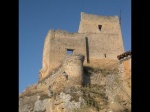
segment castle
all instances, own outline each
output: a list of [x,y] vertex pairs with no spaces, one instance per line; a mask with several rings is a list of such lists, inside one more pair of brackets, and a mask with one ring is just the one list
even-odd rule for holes
[[60,67],[64,58],[69,55],[73,55],[80,54],[84,56],[84,59],[83,66],[91,66],[96,63],[102,63],[102,65],[107,65],[111,64],[108,62],[113,61],[117,61],[117,55],[124,53],[124,49],[122,37],[120,25],[119,21],[118,16],[100,16],[91,14],[87,14],[83,12],[81,12],[81,18],[78,32],[76,33],[71,33],[66,31],[58,30],[50,30],[47,35],[45,39],[43,53],[42,68],[40,71],[39,80],[43,79],[50,74],[59,67]]
[[55,30],[50,30],[47,35],[45,40],[43,52],[42,68],[39,72],[39,82],[26,88],[24,92],[19,96],[19,112],[29,111],[38,112],[67,112],[80,110],[91,111],[95,112],[98,111],[111,111],[115,112],[126,111],[131,111],[131,62],[132,58],[131,51],[124,52],[124,48],[123,43],[119,21],[117,16],[99,16],[85,13],[81,12],[81,19],[79,27],[78,33],[70,33],[65,31]]

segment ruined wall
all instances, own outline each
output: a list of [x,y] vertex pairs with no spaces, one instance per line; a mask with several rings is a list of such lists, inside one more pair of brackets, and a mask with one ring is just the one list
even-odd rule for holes
[[54,72],[52,72],[52,74],[50,76],[38,83],[37,88],[38,89],[40,89],[45,90],[49,88],[50,90],[55,91],[53,92],[59,91],[65,87],[67,87],[65,88],[69,87],[77,85],[75,86],[81,86],[83,74],[83,66],[84,56],[82,55],[71,55],[73,56],[68,56],[62,61],[62,65]]
[[54,70],[56,68],[61,64],[63,59],[68,55],[67,53],[67,49],[71,49],[73,50],[73,54],[81,54],[86,55],[85,44],[85,40],[84,36],[80,35],[77,33],[70,33],[63,31],[54,31],[54,35],[55,33],[54,37],[52,37],[50,45],[51,47],[50,46],[51,50],[51,54],[52,56],[50,58],[50,64],[53,66],[49,69],[52,70]]
[[[117,59],[119,59],[119,64],[118,62],[119,68],[118,66],[119,70],[117,74],[115,74],[111,73],[106,76],[106,95],[108,96],[109,108],[110,111],[116,112],[120,111],[125,110],[130,112],[131,110],[131,55],[125,55],[128,53],[122,53],[125,54],[123,57]],[[120,56],[122,56],[121,54]]]
[[54,36],[54,31],[52,30],[50,30],[47,35],[45,39],[43,51],[43,57],[42,64],[42,68],[39,72],[39,80],[42,78],[46,77],[50,72],[50,69],[52,65],[51,64],[51,59],[50,61],[51,53],[51,48],[50,50],[51,40],[53,38],[50,38]]
[[69,56],[65,59],[63,60],[63,64],[64,70],[66,74],[67,76],[68,74],[68,80],[70,80],[70,82],[76,82],[73,84],[81,85],[83,81],[83,66],[84,56],[82,55],[72,55],[74,56]]
[[122,71],[124,71],[124,73],[122,73],[122,77],[124,81],[125,79],[125,81],[129,79],[131,80],[131,55],[130,55],[126,57],[124,57],[124,58],[120,60],[120,64],[122,67]]
[[129,59],[123,61],[124,68],[125,74],[126,74],[125,79],[131,78],[131,58],[127,58]]
[[[45,77],[52,72],[61,65],[62,61],[67,55],[67,49],[69,49],[73,50],[73,54],[80,54],[84,55],[85,58],[84,65],[90,65],[98,63],[102,63],[100,64],[105,65],[104,61],[108,62],[108,59],[113,60],[117,60],[117,55],[123,53],[124,51],[123,43],[119,21],[117,16],[100,16],[89,14],[81,13],[81,19],[78,33],[70,33],[65,31],[57,30],[51,30],[49,31],[45,40],[44,46],[43,57],[43,66],[41,70],[40,71],[40,77],[44,78]],[[102,25],[101,29],[100,31],[98,25]]]
[[77,33],[71,33],[64,31],[59,30],[55,31],[56,30],[50,30],[47,35],[46,39],[45,40],[43,52],[43,67],[40,71],[40,74],[44,74],[40,76],[43,77],[43,78],[49,74],[55,69],[59,67],[61,64],[63,59],[68,55],[67,53],[67,49],[71,49],[73,50],[73,54],[82,54],[86,56],[86,52],[85,37]]

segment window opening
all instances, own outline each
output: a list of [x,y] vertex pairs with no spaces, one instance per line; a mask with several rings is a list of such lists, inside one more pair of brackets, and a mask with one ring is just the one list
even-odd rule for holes
[[73,49],[67,49],[67,55],[72,55],[73,53]]
[[100,30],[101,32],[102,26],[103,25],[98,25],[99,32]]

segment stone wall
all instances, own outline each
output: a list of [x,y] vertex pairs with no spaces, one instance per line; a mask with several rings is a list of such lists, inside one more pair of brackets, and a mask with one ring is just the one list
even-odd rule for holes
[[[91,61],[92,62],[94,60],[102,59],[106,58],[111,59],[115,59],[116,61],[117,57],[116,56],[124,52],[123,42],[121,32],[118,16],[101,16],[90,14],[88,14],[81,12],[81,19],[79,28],[78,32],[84,34],[88,39],[89,54],[89,58]],[[102,25],[101,29],[100,31],[98,25]]]
[[123,67],[124,74],[123,75],[124,80],[129,79],[131,79],[131,56],[129,55],[128,57],[124,57],[124,58],[120,60],[120,63]]
[[[82,55],[86,56],[86,52],[85,37],[77,33],[71,33],[64,31],[56,30],[58,31],[52,30],[50,30],[47,35],[46,39],[45,40],[43,54],[43,66],[41,70],[40,71],[40,77],[44,78],[46,76],[52,72],[61,65],[63,59],[68,56],[67,51],[68,50],[73,50],[73,54],[84,54]],[[42,75],[43,74],[45,75]]]
[[102,59],[106,58],[111,59],[115,59],[115,60],[117,59],[116,55],[124,52],[123,47],[122,42],[119,36],[117,35],[119,34],[89,34],[85,36],[89,37],[88,38],[89,48],[89,58],[90,60],[97,59]]
[[[81,19],[79,27],[78,33],[97,33],[116,34],[120,33],[120,27],[119,23],[118,16],[98,16],[100,15],[87,14],[83,12],[81,12]],[[102,25],[101,30],[99,30],[98,25]]]
[[119,70],[117,74],[112,74],[112,73],[107,75],[106,78],[106,95],[108,96],[109,106],[110,111],[122,111],[120,110],[128,111],[130,112],[131,110],[131,55],[126,56],[128,57],[124,57],[120,60],[119,61]]
[[62,89],[73,86],[81,86],[82,82],[83,72],[83,66],[84,56],[82,55],[74,55],[70,56],[67,56],[62,62],[62,64],[56,71],[52,72],[50,76],[48,77],[47,77],[39,82],[37,86],[37,89],[41,89],[44,90],[49,89],[55,92],[61,91],[61,89]]
[[52,66],[51,69],[52,70],[56,68],[61,64],[63,59],[67,56],[68,56],[67,52],[67,48],[69,51],[69,49],[73,50],[73,54],[79,54],[86,55],[85,44],[85,38],[83,36],[76,33],[70,33],[63,31],[55,31],[55,37],[53,37],[51,45],[51,51],[52,55],[50,59],[52,60],[50,62]]
[[39,72],[39,81],[41,78],[45,78],[50,72],[51,64],[50,60],[51,61],[50,59],[51,57],[51,50],[50,45],[51,41],[51,37],[54,37],[54,31],[52,30],[50,30],[47,35],[45,39],[43,50],[43,57],[42,64],[42,68]]
[[83,76],[83,66],[84,56],[80,55],[75,55],[73,56],[69,56],[65,59],[63,61],[63,65],[65,73],[68,77],[68,81],[75,82],[74,84],[79,85],[81,85],[83,81],[82,82]]
[[[47,35],[45,41],[43,51],[43,56],[42,69],[40,70],[40,74],[39,79],[43,78],[49,75],[50,74],[61,65],[62,61],[68,54],[67,55],[67,50],[72,50],[74,55],[75,54],[80,54],[84,55],[85,60],[84,61],[84,65],[91,65],[95,63],[95,61],[101,63],[104,58],[104,60],[106,59],[117,60],[117,55],[123,53],[124,51],[123,43],[121,33],[119,21],[117,16],[100,16],[89,14],[81,13],[81,19],[78,33],[70,33],[66,31],[58,30],[50,30]],[[98,25],[102,25],[101,31],[99,31]],[[105,65],[105,64],[106,63],[102,64]]]

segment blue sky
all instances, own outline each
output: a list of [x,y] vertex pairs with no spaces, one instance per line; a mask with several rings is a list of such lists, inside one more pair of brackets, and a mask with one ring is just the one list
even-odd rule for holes
[[38,82],[39,71],[42,67],[42,61],[43,49],[44,41],[48,31],[51,29],[58,30],[65,30],[71,32],[77,32],[79,27],[80,17],[80,13],[83,12],[91,14],[106,16],[115,16],[115,15],[119,16],[120,14],[120,9],[121,11],[121,28],[125,51],[131,50],[131,0],[19,0],[19,93],[20,93],[28,86],[34,84]]

